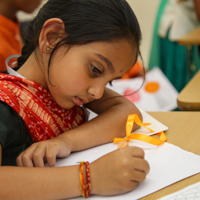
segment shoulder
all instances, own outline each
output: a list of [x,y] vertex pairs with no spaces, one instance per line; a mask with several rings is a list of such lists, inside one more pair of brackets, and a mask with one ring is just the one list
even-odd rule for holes
[[[5,147],[17,139],[19,135],[18,131],[15,130],[21,130],[21,125],[19,116],[10,106],[5,103],[1,101],[0,102],[0,142],[2,146],[3,149]],[[11,137],[11,139],[9,136],[10,134],[17,132]],[[8,137],[9,139],[10,142],[8,142]]]
[[24,122],[21,118],[10,106],[5,103],[1,101],[0,102],[0,142],[2,146],[2,148],[6,148],[7,146],[14,145],[24,133],[28,133]]
[[2,147],[2,165],[16,165],[16,159],[19,154],[32,144],[31,136],[29,134],[25,124],[21,117],[8,105],[1,101],[0,102],[0,143]]

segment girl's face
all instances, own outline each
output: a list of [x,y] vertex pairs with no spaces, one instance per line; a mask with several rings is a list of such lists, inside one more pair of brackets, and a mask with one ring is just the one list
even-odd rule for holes
[[95,42],[83,45],[72,46],[66,53],[66,46],[61,46],[53,55],[51,62],[49,76],[52,86],[49,82],[48,78],[46,78],[46,84],[52,96],[59,106],[63,108],[67,109],[71,108],[76,105],[81,105],[102,97],[106,86],[108,82],[117,79],[121,78],[134,64],[136,60],[136,49],[126,40],[119,40],[121,41],[108,43],[104,42]]

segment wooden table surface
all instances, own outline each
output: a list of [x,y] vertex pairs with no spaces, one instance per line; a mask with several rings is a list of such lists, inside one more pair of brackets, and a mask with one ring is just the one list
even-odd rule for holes
[[180,43],[178,44],[185,45],[200,45],[200,26],[198,27],[187,34],[181,38],[180,38],[178,42]]
[[200,70],[199,70],[186,86],[183,89],[178,96],[177,101],[178,107],[183,110],[196,110],[200,111]]
[[[167,137],[167,142],[175,145],[187,151],[192,152],[198,155],[200,155],[200,112],[188,112],[180,111],[178,112],[148,112],[150,115],[165,125],[169,128],[165,133]],[[200,173],[193,176],[187,178],[171,185],[156,192],[145,197],[141,198],[141,200],[155,200],[167,195],[173,193],[186,187],[190,185],[200,181]]]

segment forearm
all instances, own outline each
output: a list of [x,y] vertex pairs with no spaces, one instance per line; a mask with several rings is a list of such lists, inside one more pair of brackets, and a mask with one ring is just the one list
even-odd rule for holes
[[[132,103],[128,104],[119,104],[111,107],[99,115],[99,116],[75,129],[69,131],[65,133],[60,136],[65,140],[69,141],[72,145],[72,151],[78,151],[86,149],[95,146],[110,142],[116,137],[124,137],[126,132],[126,124],[127,118],[129,114],[138,114],[142,121],[142,117],[139,111]],[[139,128],[138,127],[135,123],[133,129]]]
[[33,168],[11,167],[0,167],[0,198],[5,200],[10,199],[20,200],[35,199],[39,200],[52,199],[62,199],[74,197],[81,196],[80,184],[79,175],[79,170],[78,166],[73,166],[57,168]]
[[[7,200],[11,199],[20,200],[33,200],[37,199],[38,200],[63,199],[81,196],[79,170],[79,165],[74,166],[50,168],[10,167],[0,167],[0,199]],[[91,163],[90,166],[91,194],[107,196],[125,193],[132,190],[141,182],[145,180],[145,178],[149,171],[149,164],[144,159],[144,152],[142,149],[135,147],[128,147],[119,149],[105,155]]]

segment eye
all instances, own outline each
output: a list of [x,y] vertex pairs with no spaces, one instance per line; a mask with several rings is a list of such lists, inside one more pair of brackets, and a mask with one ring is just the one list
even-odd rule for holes
[[93,65],[91,65],[92,72],[96,75],[98,75],[98,76],[102,74],[101,70],[100,70],[96,67]]
[[112,81],[109,81],[110,86],[114,86],[112,84]]

